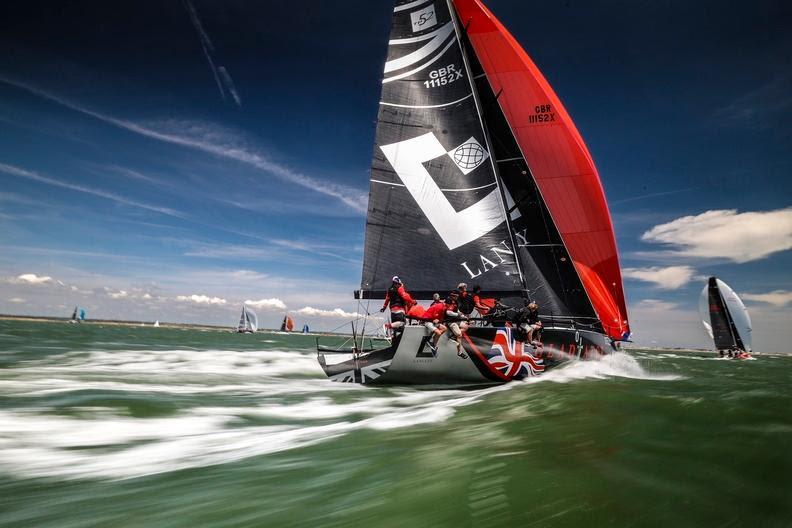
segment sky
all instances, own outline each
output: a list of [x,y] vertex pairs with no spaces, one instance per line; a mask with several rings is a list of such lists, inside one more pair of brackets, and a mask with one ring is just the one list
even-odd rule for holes
[[[250,303],[265,326],[276,326],[287,310],[317,329],[332,329],[360,309],[351,294],[360,282],[366,202],[375,123],[390,22],[391,2],[241,1],[54,2],[34,0],[0,5],[0,194],[0,313],[67,316],[77,303],[94,318],[235,325],[242,302]],[[709,275],[718,275],[743,297],[753,318],[756,350],[787,352],[792,334],[792,34],[792,6],[784,1],[663,1],[539,2],[488,0],[488,5],[534,59],[570,112],[596,161],[614,221],[634,339],[644,345],[708,347],[696,310],[698,295]]]

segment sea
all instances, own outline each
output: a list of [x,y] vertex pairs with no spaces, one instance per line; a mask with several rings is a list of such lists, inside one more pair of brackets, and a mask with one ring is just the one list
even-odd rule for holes
[[637,350],[611,355],[600,361],[572,362],[526,381],[478,389],[426,389],[411,387],[368,387],[327,381],[315,358],[315,337],[262,332],[246,335],[210,330],[0,320],[0,527],[442,527],[611,526],[792,527],[792,356],[759,354],[754,361],[722,360],[707,352]]

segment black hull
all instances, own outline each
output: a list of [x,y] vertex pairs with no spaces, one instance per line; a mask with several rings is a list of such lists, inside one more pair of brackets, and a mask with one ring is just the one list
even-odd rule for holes
[[519,341],[514,329],[501,327],[471,327],[464,333],[461,352],[457,354],[456,343],[443,335],[436,353],[429,349],[423,326],[408,326],[389,346],[369,352],[332,364],[327,364],[327,359],[339,356],[318,350],[318,360],[327,376],[335,381],[369,384],[440,385],[475,385],[498,384],[537,375],[557,365],[573,359],[595,359],[615,351],[614,343],[606,335],[595,332],[562,328],[545,328],[542,337],[543,346],[535,348]]

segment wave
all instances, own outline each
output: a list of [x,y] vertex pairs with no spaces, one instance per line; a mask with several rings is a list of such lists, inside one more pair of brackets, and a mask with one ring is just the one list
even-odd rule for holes
[[650,371],[645,368],[632,356],[622,351],[604,356],[600,360],[572,361],[537,378],[531,378],[531,382],[548,381],[564,383],[587,379],[604,379],[612,377],[658,381],[672,381],[684,378],[678,375]]
[[[312,354],[278,351],[158,351],[100,351],[61,355],[53,365],[51,360],[14,369],[13,377],[0,380],[0,394],[44,398],[52,394],[90,389],[150,394],[151,402],[175,400],[180,410],[171,416],[139,418],[126,414],[126,407],[108,407],[101,394],[82,407],[71,404],[68,416],[55,413],[44,401],[14,410],[0,410],[3,433],[0,437],[0,471],[19,477],[94,478],[121,479],[232,462],[251,457],[309,446],[363,429],[388,430],[450,420],[458,408],[474,404],[499,391],[522,390],[537,383],[568,383],[578,380],[617,377],[652,380],[675,380],[680,376],[648,372],[632,357],[624,353],[609,355],[598,361],[575,361],[530,380],[475,390],[446,389],[429,391],[402,387],[372,388],[332,382],[324,378]],[[293,377],[313,372],[315,377]],[[183,395],[197,395],[185,401]]]
[[[18,411],[0,411],[5,434],[0,438],[0,470],[19,477],[103,478],[122,479],[232,462],[251,457],[304,447],[332,439],[359,429],[385,430],[443,421],[452,416],[454,407],[470,403],[481,395],[470,395],[460,391],[453,397],[445,391],[422,399],[431,400],[414,406],[414,395],[368,396],[354,403],[336,404],[326,398],[317,398],[290,405],[264,404],[256,408],[234,407],[213,407],[197,408],[174,417],[139,419],[118,415],[108,408],[90,408],[74,409],[92,413],[90,418],[58,416]],[[240,425],[241,418],[251,416],[279,417],[288,422],[275,425]]]

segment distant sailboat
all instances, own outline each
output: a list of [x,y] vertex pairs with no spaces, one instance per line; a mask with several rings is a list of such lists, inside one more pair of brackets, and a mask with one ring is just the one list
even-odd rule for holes
[[159,326],[160,328],[160,324],[158,320],[156,320],[154,324],[153,325],[153,326],[158,328]]
[[715,277],[710,277],[707,284],[702,290],[699,301],[699,310],[703,325],[709,335],[713,339],[716,349],[720,351],[721,355],[728,351],[729,355],[741,359],[746,359],[750,357],[752,336],[751,320],[745,306],[735,292],[725,283]]
[[239,323],[237,329],[237,333],[252,333],[257,331],[258,327],[258,322],[256,314],[248,307],[243,305]]
[[85,314],[85,310],[77,306],[75,307],[70,320],[68,321],[71,323],[80,323],[84,322],[86,313]]
[[302,332],[304,334],[309,334],[310,332],[309,326],[306,323],[303,327]]
[[288,314],[284,316],[284,318],[281,327],[280,326],[280,331],[285,332],[289,332],[293,331],[294,327],[294,322],[293,318],[289,315]]

